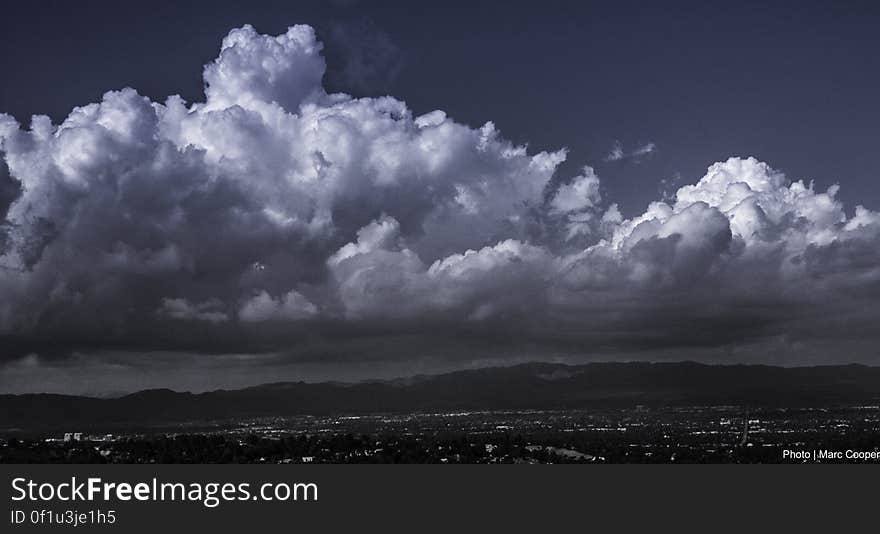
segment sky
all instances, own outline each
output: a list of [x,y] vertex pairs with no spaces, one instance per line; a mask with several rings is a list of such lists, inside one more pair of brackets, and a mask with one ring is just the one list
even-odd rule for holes
[[860,362],[878,364],[877,299],[880,293],[880,195],[874,161],[880,132],[879,9],[868,2],[657,2],[647,6],[631,2],[427,2],[416,9],[403,2],[213,2],[132,4],[46,1],[11,5],[4,10],[0,132],[0,392],[48,391],[104,395],[157,386],[196,391],[282,380],[350,380],[391,377],[528,361],[667,360],[794,365]]

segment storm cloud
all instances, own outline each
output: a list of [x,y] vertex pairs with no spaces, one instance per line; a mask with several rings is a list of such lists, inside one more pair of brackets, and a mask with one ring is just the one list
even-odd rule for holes
[[[26,129],[9,115],[0,115],[0,331],[4,358],[62,358],[81,351],[283,354],[296,358],[348,361],[381,353],[388,359],[407,359],[432,347],[448,347],[450,354],[432,354],[441,359],[493,358],[596,353],[613,355],[678,349],[781,351],[795,363],[801,350],[811,359],[834,339],[876,340],[876,300],[880,293],[880,214],[859,206],[848,210],[836,197],[837,185],[823,191],[751,157],[733,157],[710,165],[703,177],[629,219],[602,192],[601,177],[588,165],[575,177],[554,176],[567,157],[566,149],[537,153],[507,141],[491,122],[475,128],[456,122],[440,110],[417,116],[395,97],[363,98],[325,92],[323,47],[310,26],[294,26],[280,36],[267,36],[247,25],[229,32],[216,59],[204,67],[205,101],[189,104],[176,95],[155,103],[130,88],[107,92],[100,102],[77,107],[60,125],[36,115]],[[851,344],[844,361],[872,359],[877,355],[874,343]]]

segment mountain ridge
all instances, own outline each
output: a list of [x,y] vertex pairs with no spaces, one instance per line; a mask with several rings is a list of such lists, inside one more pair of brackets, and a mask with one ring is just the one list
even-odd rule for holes
[[179,392],[163,388],[143,390],[112,399],[43,393],[0,396],[0,430],[53,431],[74,426],[85,431],[253,417],[391,412],[414,412],[453,409],[493,410],[508,409],[583,409],[599,407],[713,405],[752,405],[790,407],[815,407],[880,401],[880,368],[857,364],[804,367],[784,367],[756,364],[711,365],[686,360],[682,362],[609,362],[574,365],[538,362],[377,381],[373,380],[352,383],[291,381],[270,383],[238,389],[220,389],[201,393]]

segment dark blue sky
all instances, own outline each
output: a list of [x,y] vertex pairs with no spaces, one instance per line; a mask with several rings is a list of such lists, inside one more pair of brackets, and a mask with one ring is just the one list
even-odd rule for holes
[[[475,126],[492,119],[506,137],[538,149],[570,147],[566,175],[585,163],[597,167],[608,200],[619,202],[624,214],[634,214],[658,196],[662,180],[696,181],[710,163],[735,155],[753,155],[796,178],[815,179],[821,189],[838,181],[846,205],[880,206],[875,159],[880,131],[880,8],[873,2],[470,2],[256,2],[42,2],[6,2],[0,65],[7,78],[0,86],[0,109],[26,122],[32,113],[47,113],[58,121],[74,106],[98,100],[106,89],[130,86],[157,100],[178,92],[189,101],[201,100],[201,65],[216,57],[219,41],[230,28],[251,22],[260,32],[279,33],[296,22],[314,25],[327,44],[329,87],[360,95],[391,94],[406,101],[417,113],[442,108],[458,120]],[[602,162],[616,141],[627,151],[654,142],[658,151],[638,161]]]

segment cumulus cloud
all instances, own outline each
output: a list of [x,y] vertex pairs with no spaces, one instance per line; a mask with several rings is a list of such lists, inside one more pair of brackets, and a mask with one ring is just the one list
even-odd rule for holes
[[291,291],[278,297],[274,298],[264,291],[260,291],[242,305],[238,315],[240,320],[248,322],[277,321],[282,321],[304,319],[314,316],[318,311],[317,307],[306,298],[295,290]]
[[[504,139],[491,122],[474,129],[437,110],[417,117],[400,99],[361,98],[324,91],[322,46],[309,26],[294,26],[280,36],[262,36],[249,25],[229,32],[216,59],[204,68],[205,102],[186,103],[177,95],[156,103],[130,89],[107,92],[100,102],[77,107],[60,125],[36,115],[27,129],[7,115],[0,115],[0,334],[15,357],[52,345],[70,348],[111,346],[131,351],[160,342],[163,349],[194,351],[295,351],[298,332],[360,332],[367,336],[399,328],[422,343],[474,326],[509,333],[534,350],[625,351],[683,346],[724,346],[764,339],[804,340],[834,333],[819,326],[829,314],[855,329],[878,317],[869,302],[880,290],[880,214],[860,206],[849,212],[836,197],[837,185],[822,191],[752,158],[735,157],[713,164],[702,178],[629,218],[602,197],[600,178],[589,165],[576,177],[552,179],[567,156],[565,150],[533,153]],[[651,143],[626,153],[621,146],[613,159],[638,158],[655,150]]]
[[276,36],[259,35],[250,25],[232,31],[223,39],[219,58],[204,67],[204,76],[207,107],[215,109],[228,109],[236,104],[246,108],[261,108],[267,104],[276,103],[287,109],[295,109],[306,100],[320,97],[323,92],[320,84],[327,66],[320,54],[323,45],[317,41],[313,28],[304,24],[292,27],[284,34]]
[[550,214],[564,216],[567,220],[568,240],[579,234],[588,234],[592,231],[590,224],[601,202],[600,183],[599,178],[591,167],[585,166],[583,174],[574,178],[570,183],[559,186],[550,202]]
[[226,313],[219,310],[222,306],[222,302],[215,300],[195,304],[190,302],[185,299],[163,299],[162,305],[158,314],[166,316],[172,319],[185,320],[207,321],[213,323],[226,322],[229,318]]

